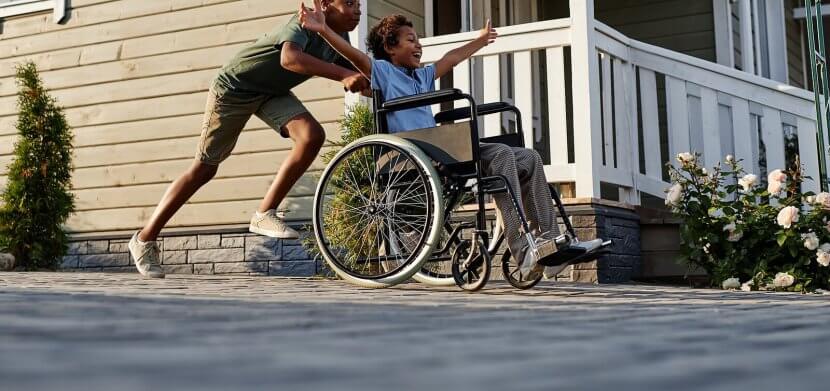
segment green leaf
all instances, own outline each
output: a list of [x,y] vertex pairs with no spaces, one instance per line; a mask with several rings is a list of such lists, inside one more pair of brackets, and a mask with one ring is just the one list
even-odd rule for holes
[[785,241],[786,242],[788,235],[786,234],[786,230],[785,232],[779,233],[777,236],[776,240],[779,247],[784,245]]

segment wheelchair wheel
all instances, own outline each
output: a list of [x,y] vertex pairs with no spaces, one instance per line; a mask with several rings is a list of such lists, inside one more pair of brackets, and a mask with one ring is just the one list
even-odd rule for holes
[[522,273],[519,267],[518,261],[514,260],[508,248],[501,257],[503,275],[510,285],[518,289],[524,290],[532,288],[539,283],[543,276],[543,273],[539,272],[526,275]]
[[336,154],[324,171],[315,194],[313,216],[315,237],[319,248],[329,267],[344,280],[364,287],[379,288],[391,286],[406,280],[418,271],[431,254],[441,235],[443,218],[443,204],[440,182],[430,159],[422,151],[406,140],[388,135],[370,135],[349,144]]
[[472,255],[471,241],[464,240],[462,244],[456,247],[452,255],[452,274],[457,285],[464,290],[472,292],[482,289],[486,284],[489,279],[491,271],[490,257],[484,244],[477,240],[473,243],[478,247]]

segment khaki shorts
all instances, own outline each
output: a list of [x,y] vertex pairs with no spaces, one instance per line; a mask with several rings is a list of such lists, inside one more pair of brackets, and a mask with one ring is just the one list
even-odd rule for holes
[[284,128],[285,124],[297,116],[308,112],[296,96],[290,92],[285,95],[266,95],[254,93],[242,93],[230,91],[224,92],[216,92],[212,87],[208,94],[202,130],[197,152],[196,159],[208,164],[218,165],[230,155],[237,142],[239,136],[245,125],[252,115],[255,115],[287,139],[288,135]]

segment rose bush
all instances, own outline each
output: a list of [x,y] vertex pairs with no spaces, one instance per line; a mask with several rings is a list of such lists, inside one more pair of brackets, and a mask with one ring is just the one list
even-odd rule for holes
[[678,165],[668,165],[672,186],[667,191],[666,204],[681,221],[681,256],[691,268],[698,267],[706,271],[712,285],[727,289],[758,290],[811,291],[830,288],[830,193],[801,192],[802,182],[810,178],[804,177],[797,158],[795,167],[788,170],[774,169],[766,177],[766,184],[759,183],[759,175],[745,172],[739,161],[728,155],[726,163],[707,169],[699,164],[699,154],[682,153],[677,156]]

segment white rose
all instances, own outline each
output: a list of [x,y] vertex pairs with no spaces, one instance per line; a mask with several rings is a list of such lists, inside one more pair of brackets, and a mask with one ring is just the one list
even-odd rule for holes
[[817,252],[817,263],[822,266],[826,267],[830,266],[830,243],[823,243],[819,248]]
[[781,209],[778,214],[776,220],[779,226],[786,228],[790,228],[793,222],[798,222],[799,212],[797,208],[792,206],[788,206]]
[[739,241],[742,237],[742,232],[738,231],[737,231],[735,223],[731,223],[724,226],[723,230],[728,232],[728,235],[727,240],[731,242],[735,242]]
[[822,208],[826,209],[830,209],[830,193],[824,192],[822,192],[815,196],[814,203],[821,206]]
[[673,185],[667,190],[667,194],[665,204],[670,206],[677,205],[682,197],[683,188],[681,184],[678,183]]
[[724,290],[731,289],[736,289],[740,288],[741,284],[738,278],[729,278],[723,281],[722,283],[722,287]]
[[704,175],[708,175],[708,172],[706,168],[704,166],[702,169],[702,174]]
[[795,280],[793,276],[788,273],[784,272],[780,272],[776,274],[773,282],[774,286],[780,288],[785,288],[790,286],[794,284]]
[[693,163],[695,159],[694,155],[688,152],[682,152],[684,153],[679,153],[676,158],[682,165]]
[[710,243],[707,243],[703,246],[703,250],[706,254],[710,254]]
[[747,291],[747,292],[752,290],[752,280],[751,280],[742,284],[740,288],[741,291]]
[[801,237],[803,240],[804,247],[810,250],[814,250],[818,248],[819,244],[819,240],[817,236],[814,232],[810,232],[806,234],[801,234]]
[[768,174],[768,187],[767,189],[770,194],[778,194],[783,187],[783,182],[787,181],[787,175],[780,170],[781,169],[777,169]]
[[751,174],[747,174],[742,177],[742,178],[738,180],[739,185],[743,187],[744,191],[747,192],[758,183],[758,179],[757,175]]
[[734,162],[734,156],[730,154],[731,155],[727,155],[725,159],[726,159],[726,162],[731,164],[732,163]]

